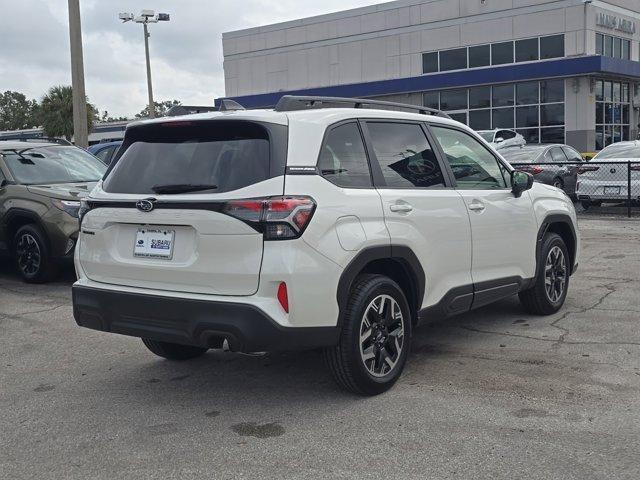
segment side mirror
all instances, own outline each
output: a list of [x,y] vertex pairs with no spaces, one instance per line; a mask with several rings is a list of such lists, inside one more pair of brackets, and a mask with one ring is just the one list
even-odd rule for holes
[[534,180],[534,176],[529,173],[516,170],[511,173],[512,192],[516,198],[519,198],[523,192],[528,190],[532,188]]
[[503,142],[504,142],[504,138],[500,137],[498,137],[496,138],[494,143],[499,144]]

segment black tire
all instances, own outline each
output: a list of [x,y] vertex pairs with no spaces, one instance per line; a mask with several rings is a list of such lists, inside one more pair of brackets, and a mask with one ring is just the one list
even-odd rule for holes
[[184,345],[158,341],[142,338],[144,345],[153,353],[168,360],[181,361],[187,360],[199,357],[205,354],[208,350],[208,348]]
[[47,237],[41,228],[34,224],[31,224],[20,227],[17,231],[13,240],[13,250],[16,266],[24,281],[28,283],[43,283],[49,281],[54,278],[57,272],[57,266],[51,258]]
[[[519,293],[519,299],[527,312],[538,315],[549,315],[557,312],[564,304],[568,290],[570,277],[571,261],[564,241],[558,234],[549,233],[544,236],[541,252],[540,263],[534,285],[529,289]],[[548,270],[547,265],[552,251],[557,252],[556,247],[561,252],[564,266],[562,266],[551,257],[552,268]],[[560,292],[558,287],[560,280],[565,281]],[[551,292],[547,291],[548,285]]]
[[[393,386],[402,373],[410,349],[412,313],[405,296],[397,283],[387,277],[380,275],[360,275],[354,282],[346,309],[341,333],[338,345],[325,349],[324,358],[336,382],[344,389],[362,395],[376,395],[384,392]],[[377,305],[383,315],[377,315],[376,309],[369,311],[376,300],[389,306]],[[361,344],[361,332],[363,328],[370,332],[370,336]],[[370,355],[371,367],[366,365],[365,355]],[[399,307],[401,318],[393,316]],[[380,371],[374,372],[379,365]],[[385,367],[390,369],[385,374]],[[366,324],[364,317],[367,312]]]
[[565,185],[563,180],[561,178],[557,177],[553,180],[552,186],[553,186],[560,189],[564,191],[564,189]]

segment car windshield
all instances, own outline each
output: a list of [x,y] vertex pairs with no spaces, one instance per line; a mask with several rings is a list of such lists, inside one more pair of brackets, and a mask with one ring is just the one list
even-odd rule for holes
[[107,168],[105,164],[90,154],[76,147],[66,146],[52,146],[48,147],[35,147],[3,150],[1,154],[5,157],[5,162],[15,180],[21,184],[54,184],[97,181],[101,179]]
[[482,132],[477,132],[485,141],[489,142],[493,142],[494,134],[496,132],[490,131],[480,131]]
[[640,142],[633,142],[635,143],[623,144],[614,144],[607,147],[594,157],[594,160],[611,159],[636,159],[640,158]]
[[503,149],[499,152],[508,162],[513,163],[519,163],[534,162],[538,158],[540,154],[544,149],[544,147],[527,147],[523,148],[509,148]]

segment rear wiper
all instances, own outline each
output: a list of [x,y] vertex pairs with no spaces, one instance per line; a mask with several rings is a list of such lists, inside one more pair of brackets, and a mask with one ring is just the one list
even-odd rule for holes
[[151,188],[155,193],[160,194],[174,194],[185,193],[208,190],[214,190],[220,188],[216,185],[208,184],[170,184],[166,185],[156,185]]

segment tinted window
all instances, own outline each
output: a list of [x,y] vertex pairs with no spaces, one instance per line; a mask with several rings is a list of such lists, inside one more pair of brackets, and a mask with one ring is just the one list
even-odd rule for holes
[[581,162],[583,161],[582,157],[577,151],[570,147],[566,146],[563,147],[564,152],[568,159],[568,160],[573,162],[576,161]]
[[526,83],[521,83],[516,85],[516,104],[521,105],[537,104],[539,101],[539,86],[538,82],[530,82]]
[[564,124],[564,104],[555,104],[551,105],[541,105],[541,126],[556,125],[560,125]]
[[427,92],[423,94],[423,106],[431,108],[439,109],[440,108],[439,103],[439,92]]
[[550,150],[550,153],[552,161],[557,162],[565,162],[568,160],[563,152],[562,148],[558,147],[555,147]]
[[564,128],[541,128],[541,143],[564,143],[565,139],[564,138]]
[[541,103],[564,102],[564,80],[550,80],[541,82]]
[[490,65],[490,45],[483,45],[481,46],[469,47],[469,66],[470,68],[486,66]]
[[475,110],[469,111],[469,125],[472,129],[477,130],[485,130],[491,128],[491,112],[488,108],[484,110]]
[[516,125],[518,128],[527,127],[533,127],[538,126],[538,105],[533,105],[535,106],[517,107],[516,112]]
[[366,153],[358,126],[354,123],[349,123],[332,129],[327,136],[326,142],[322,148],[318,164],[321,173],[326,179],[339,186],[346,187],[368,187],[372,185]]
[[450,90],[441,92],[440,103],[441,109],[445,111],[450,110],[456,110],[467,109],[467,89],[462,89],[460,90]]
[[564,35],[553,35],[555,36],[540,37],[540,58],[542,59],[562,57],[564,56]]
[[112,154],[115,147],[107,147],[97,152],[95,155],[97,157],[106,164],[108,164]]
[[484,87],[474,87],[469,89],[469,109],[482,108],[486,108],[490,107],[491,99],[491,87],[488,86]]
[[105,181],[104,187],[107,192],[146,194],[156,193],[154,187],[173,185],[211,185],[217,187],[210,189],[217,193],[235,190],[263,181],[270,178],[270,146],[269,135],[264,127],[249,122],[233,121],[209,121],[205,122],[169,122],[138,127],[128,134],[126,140],[128,146]]
[[106,165],[92,155],[76,147],[53,146],[49,147],[25,148],[3,151],[5,162],[15,180],[22,184],[49,184],[97,181],[101,179],[107,169]]
[[463,69],[467,68],[467,48],[460,48],[458,49],[448,50],[440,52],[440,71]]
[[496,137],[500,137],[504,140],[508,140],[514,138],[516,136],[515,132],[508,130],[502,130],[497,132]]
[[492,64],[495,65],[513,63],[514,58],[513,55],[513,42],[504,42],[500,43],[496,43],[491,45],[492,55]]
[[386,123],[370,122],[368,126],[375,154],[380,165],[387,186],[391,188],[407,188],[418,187],[423,188],[444,187],[444,179],[435,155],[421,127],[413,124]]
[[596,54],[599,55],[603,55],[604,51],[604,37],[602,34],[596,33]]
[[459,187],[463,189],[495,189],[506,188],[506,183],[503,176],[503,169],[495,157],[477,140],[468,134],[457,130],[436,126],[432,126],[433,131],[444,152],[451,167]]
[[427,53],[423,54],[422,58],[423,64],[423,73],[429,73],[438,72],[438,52]]
[[515,42],[515,48],[516,62],[532,61],[537,60],[539,56],[538,51],[538,41],[537,37],[532,39],[519,40]]
[[493,122],[493,128],[514,128],[514,108],[501,108],[492,110]]
[[493,107],[508,106],[514,105],[514,86],[511,84],[507,85],[493,86]]

